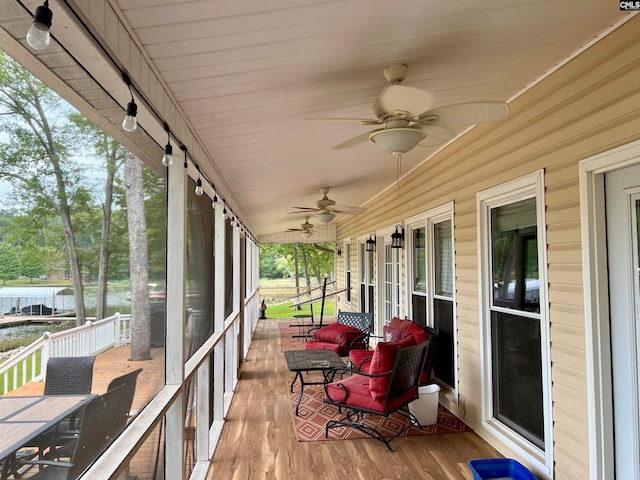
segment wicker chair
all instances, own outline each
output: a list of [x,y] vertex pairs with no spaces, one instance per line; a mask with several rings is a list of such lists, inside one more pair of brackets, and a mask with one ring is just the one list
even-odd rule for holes
[[47,363],[44,392],[44,395],[58,395],[81,394],[87,394],[91,393],[93,374],[93,365],[95,360],[95,356],[81,356],[77,357],[50,357]]
[[[410,428],[414,424],[420,429],[420,421],[408,410],[408,404],[418,397],[418,387],[430,340],[420,344],[402,348],[401,343],[380,343],[376,347],[369,373],[358,373],[324,385],[325,395],[324,402],[347,410],[343,419],[327,421],[324,434],[328,438],[329,430],[333,428],[347,427],[356,429],[371,437],[384,443],[390,451],[393,451],[389,442]],[[365,415],[372,414],[386,417],[395,412],[411,420],[406,428],[390,438],[385,438],[379,431],[363,422]],[[338,373],[349,372],[349,369],[336,369],[329,373],[334,376]]]

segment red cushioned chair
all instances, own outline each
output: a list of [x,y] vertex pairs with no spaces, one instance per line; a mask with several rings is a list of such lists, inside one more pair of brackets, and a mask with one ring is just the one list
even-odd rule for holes
[[[437,341],[439,330],[416,323],[410,320],[401,320],[395,317],[389,325],[383,327],[383,341],[388,342],[395,342],[412,338],[414,339],[413,344],[420,343],[430,338],[429,347],[423,373],[421,377],[420,385],[426,385],[432,382],[431,374],[434,366]],[[373,356],[373,351],[369,350],[353,350],[349,352],[349,359],[351,366],[364,373],[368,373],[370,362]]]
[[336,323],[310,330],[307,336],[308,340],[305,344],[305,349],[310,350],[333,350],[340,356],[347,356],[351,350],[358,349],[365,350],[368,348],[369,340],[373,323],[373,314],[368,312],[359,312],[339,311],[337,317]]
[[[393,452],[389,442],[408,429],[414,424],[420,428],[419,420],[408,410],[408,404],[417,398],[419,382],[425,361],[430,340],[404,348],[401,342],[378,343],[370,363],[369,373],[359,373],[324,385],[325,397],[323,402],[347,409],[344,418],[327,422],[325,432],[327,438],[330,429],[342,427],[354,428],[384,443]],[[386,417],[395,412],[411,420],[407,427],[392,437],[387,439],[376,429],[363,423],[363,417],[369,413]],[[348,371],[348,369],[335,369],[332,374]]]

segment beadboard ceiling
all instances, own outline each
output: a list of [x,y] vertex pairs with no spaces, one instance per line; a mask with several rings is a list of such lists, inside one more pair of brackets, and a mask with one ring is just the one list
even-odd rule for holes
[[[155,70],[208,158],[198,160],[204,173],[224,185],[238,214],[254,235],[263,240],[304,222],[303,215],[290,215],[293,206],[315,206],[320,187],[330,186],[329,197],[341,205],[360,206],[394,184],[398,174],[395,158],[368,140],[351,148],[333,149],[335,145],[375,128],[356,124],[305,124],[304,119],[315,117],[374,118],[371,102],[388,84],[383,75],[384,66],[403,62],[409,66],[404,84],[431,91],[435,97],[435,106],[482,100],[508,101],[626,17],[616,2],[597,0],[466,0],[402,0],[394,2],[375,0],[112,0],[108,2]],[[73,38],[56,29],[57,8],[90,7],[91,0],[50,4],[55,16],[53,32],[69,52],[74,53]],[[428,158],[440,147],[418,147],[402,157],[401,176]],[[151,135],[160,146],[166,141],[150,127]],[[33,11],[38,1],[20,2]],[[322,229],[322,224],[312,217],[309,221]],[[458,134],[468,127],[455,127]],[[87,25],[96,16],[83,19]],[[95,67],[83,65],[89,72]]]

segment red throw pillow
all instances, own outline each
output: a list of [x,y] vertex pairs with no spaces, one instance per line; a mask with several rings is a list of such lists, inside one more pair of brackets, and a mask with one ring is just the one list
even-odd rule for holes
[[[395,363],[396,355],[399,347],[409,347],[415,345],[415,340],[412,335],[408,335],[397,342],[381,342],[376,345],[370,365],[369,372],[372,375],[385,373],[391,371]],[[384,398],[389,387],[390,375],[379,377],[371,377],[369,380],[369,388],[373,399],[378,400]]]
[[383,326],[383,342],[395,342],[399,341],[402,337],[403,330],[399,328],[393,328],[390,326]]
[[411,321],[406,320],[402,320],[397,317],[393,317],[389,323],[389,327],[393,328],[397,328],[403,331],[410,325]]
[[412,334],[415,338],[416,344],[422,343],[428,339],[430,335],[428,331],[422,326],[414,322],[410,322],[410,325],[405,329],[404,335]]
[[338,344],[342,337],[342,343],[347,343],[356,336],[362,333],[361,331],[356,328],[342,324],[335,323],[314,331],[312,335],[314,339],[330,343]]

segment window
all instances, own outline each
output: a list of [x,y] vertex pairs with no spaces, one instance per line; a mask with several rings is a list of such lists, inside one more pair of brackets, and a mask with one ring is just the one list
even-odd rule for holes
[[546,295],[543,266],[547,264],[544,255],[544,227],[543,176],[540,172],[478,194],[479,232],[482,242],[483,335],[486,353],[483,366],[485,371],[484,406],[489,427],[499,430],[535,460],[543,462],[549,469],[551,465],[550,414],[550,371],[547,316],[544,299]]
[[412,247],[412,273],[413,279],[411,301],[412,310],[411,315],[413,320],[426,326],[426,284],[427,280],[426,271],[426,244],[425,227],[411,229]]
[[432,287],[430,291],[431,313],[433,320],[433,326],[439,330],[434,373],[437,378],[452,388],[456,389],[455,331],[454,312],[453,255],[452,221],[448,219],[434,221],[431,228],[432,260],[431,272],[433,276]]

